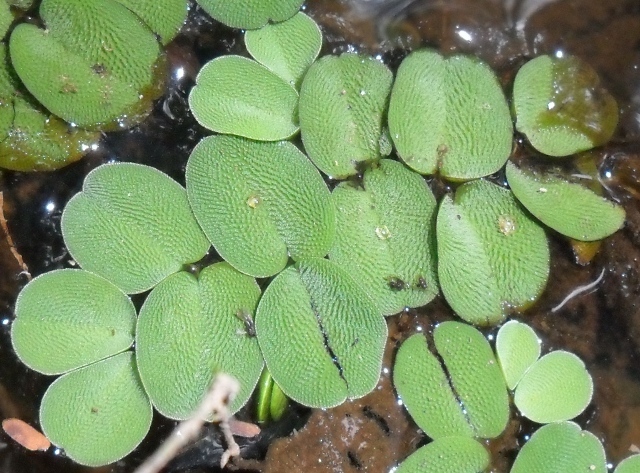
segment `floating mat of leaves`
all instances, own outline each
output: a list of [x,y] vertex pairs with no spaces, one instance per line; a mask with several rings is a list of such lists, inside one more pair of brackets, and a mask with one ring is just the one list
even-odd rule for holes
[[156,65],[161,55],[160,45],[152,33],[132,11],[114,0],[91,1],[87,0],[44,0],[40,7],[40,15],[47,28],[43,30],[31,24],[19,24],[10,37],[10,53],[13,66],[27,88],[48,110],[69,122],[81,126],[108,125],[120,120],[134,122],[146,114],[157,91],[153,91],[157,77]]
[[347,53],[339,57],[327,56],[317,61],[309,68],[301,86],[299,109],[301,134],[305,149],[310,158],[321,171],[334,178],[344,178],[357,173],[358,163],[377,160],[381,157],[380,142],[383,132],[384,116],[393,78],[390,70],[382,63],[371,57]]
[[607,472],[604,448],[598,439],[588,431],[582,431],[578,425],[572,422],[564,422],[545,425],[536,431],[521,449],[512,468],[511,473],[581,473],[585,472],[594,473],[603,473]]
[[465,473],[480,473],[486,471],[490,463],[489,454],[485,448],[475,440],[464,437],[446,437],[434,441],[422,447],[401,463],[394,473],[442,473],[446,472]]
[[196,120],[204,127],[219,133],[236,135],[262,141],[276,141],[289,138],[298,131],[297,116],[298,94],[293,86],[257,62],[240,56],[226,55],[209,61],[200,71],[196,79],[196,84],[189,94],[189,106]]
[[96,273],[111,281],[127,293],[138,293],[148,290],[167,276],[181,269],[183,265],[202,259],[210,245],[195,219],[189,205],[185,189],[168,176],[151,167],[130,163],[105,164],[91,171],[85,179],[82,191],[74,196],[65,207],[62,217],[61,226],[66,245],[73,258],[85,269]]
[[271,143],[257,142],[230,136],[215,136],[203,139],[193,150],[186,168],[187,192],[196,218],[220,255],[238,270],[255,277],[268,277],[276,274],[284,268],[289,258],[322,257],[326,255],[334,238],[335,226],[335,212],[329,191],[320,174],[308,159],[290,142]]
[[511,153],[513,128],[510,113],[501,87],[493,71],[485,64],[474,58],[460,55],[445,58],[435,51],[424,49],[410,54],[400,65],[391,95],[389,107],[389,132],[399,155],[412,169],[425,174],[441,173],[444,177],[455,180],[467,180],[492,174],[503,166]]
[[268,368],[276,382],[287,396],[300,403],[311,407],[326,408],[337,406],[349,398],[359,398],[370,392],[378,382],[387,332],[386,323],[370,299],[349,275],[334,263],[325,259],[313,258],[301,261],[281,272],[266,289],[259,304],[255,322],[258,341]]
[[448,303],[459,316],[473,324],[486,325],[497,324],[512,310],[526,307],[537,298],[545,286],[548,277],[550,261],[548,245],[543,229],[522,210],[510,191],[483,180],[468,182],[457,189],[454,199],[447,195],[442,201],[437,218],[438,272],[441,288]]
[[270,22],[280,22],[288,19],[296,13],[305,0],[246,0],[241,2],[237,1],[221,0],[197,0],[197,3],[209,14],[214,18],[228,26],[241,29],[256,29],[261,27]]
[[446,322],[437,326],[434,332],[435,347],[444,364],[430,351],[426,337],[421,334],[414,335],[405,341],[399,349],[394,367],[394,384],[405,406],[417,424],[430,438],[437,439],[453,436],[492,438],[498,436],[505,428],[509,415],[508,395],[504,379],[489,344],[480,332],[470,326],[456,322]]
[[55,381],[48,388],[43,398],[40,413],[40,421],[44,434],[57,446],[64,449],[66,455],[78,463],[90,466],[100,466],[115,462],[129,453],[143,440],[149,430],[152,418],[152,409],[148,398],[140,382],[132,352],[126,352],[66,374]]
[[587,64],[576,57],[565,55],[557,57],[547,55],[537,57],[525,64],[517,73],[513,89],[513,105],[516,116],[516,128],[527,136],[534,148],[543,153],[553,156],[565,156],[589,149],[606,143],[614,133],[618,119],[618,108],[615,100],[602,85],[596,72]]
[[117,0],[136,14],[145,22],[154,33],[158,35],[161,43],[166,44],[170,42],[176,35],[185,21],[187,16],[188,8],[188,2],[185,0]]
[[65,269],[48,272],[34,279],[22,290],[17,299],[15,308],[16,318],[12,325],[11,337],[14,350],[23,363],[35,370],[45,374],[59,374],[94,362],[126,350],[133,342],[136,314],[132,302],[121,290],[103,278],[82,270]]
[[268,24],[257,30],[250,30],[245,33],[245,42],[247,50],[255,59],[294,87],[299,88],[302,79],[308,68],[318,56],[322,45],[322,34],[318,25],[310,17],[300,12],[291,18],[281,23]]
[[526,372],[538,359],[541,353],[541,342],[531,327],[525,324],[515,321],[509,321],[500,328],[496,338],[496,353],[507,383],[508,389],[513,390]]
[[392,315],[408,307],[417,307],[425,305],[433,299],[438,292],[435,256],[435,231],[436,201],[431,191],[422,177],[406,168],[403,164],[389,160],[382,160],[379,165],[365,171],[361,186],[348,182],[342,183],[333,190],[332,196],[336,209],[336,236],[328,257],[348,271],[371,297],[384,315]]
[[562,234],[581,241],[590,241],[602,239],[612,234],[623,226],[625,218],[625,212],[622,207],[600,196],[583,186],[552,175],[536,175],[529,171],[518,169],[513,163],[508,163],[506,170],[508,183],[516,197],[533,215],[546,225]]

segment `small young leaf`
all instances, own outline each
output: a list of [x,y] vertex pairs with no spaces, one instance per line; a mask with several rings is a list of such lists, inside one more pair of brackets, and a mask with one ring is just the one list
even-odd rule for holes
[[188,10],[188,2],[185,0],[115,0],[124,5],[140,17],[159,38],[160,42],[165,45],[171,41],[177,34],[186,19]]
[[486,471],[490,463],[490,456],[486,449],[475,440],[464,437],[446,437],[434,441],[419,449],[409,457],[396,469],[394,473],[442,473],[446,472],[465,473],[480,473]]
[[596,72],[588,65],[576,57],[566,55],[555,57],[546,55],[538,57],[528,62],[518,71],[513,88],[513,104],[517,120],[516,128],[523,133],[537,150],[551,156],[566,156],[606,143],[614,133],[618,119],[618,109],[615,99],[604,89]]
[[484,325],[497,324],[512,310],[525,307],[538,297],[546,283],[549,271],[549,250],[544,232],[541,227],[522,211],[510,191],[482,180],[467,183],[457,189],[455,200],[447,195],[441,204],[437,219],[438,275],[445,298],[460,317],[472,323]]
[[436,206],[435,197],[421,176],[409,170],[400,163],[384,159],[379,165],[366,171],[363,176],[362,187],[356,187],[351,183],[342,183],[333,190],[332,196],[336,209],[336,236],[329,254],[330,259],[346,269],[371,297],[384,315],[392,315],[408,307],[424,306],[438,294],[437,277],[435,271],[435,234],[434,230]]
[[578,425],[572,422],[551,423],[538,429],[524,445],[520,451],[511,470],[511,473],[580,473],[584,472],[595,473],[607,473],[604,448],[599,440],[594,435],[587,431],[582,431]]
[[613,473],[638,473],[640,470],[640,455],[636,454],[629,457],[620,462]]
[[164,174],[151,167],[130,163],[117,163],[100,166],[87,175],[82,190],[69,201],[62,215],[61,228],[69,253],[84,268],[106,278],[127,293],[138,293],[148,290],[167,276],[181,269],[182,265],[202,259],[210,245],[191,212],[184,188]]
[[59,374],[97,361],[126,350],[133,343],[136,315],[132,302],[121,290],[103,278],[82,270],[63,269],[46,273],[32,280],[20,293],[16,302],[16,318],[12,325],[11,337],[14,350],[23,363],[35,370],[45,374]]
[[503,166],[511,152],[513,128],[509,111],[504,95],[495,75],[488,66],[474,58],[463,56],[454,56],[446,59],[435,51],[424,49],[410,54],[400,65],[389,103],[389,131],[399,155],[407,165],[420,173],[433,174],[439,171],[443,176],[455,180],[463,180],[481,177],[495,172]]
[[301,261],[281,272],[269,285],[260,301],[256,318],[256,333],[266,364],[274,379],[286,395],[298,402],[311,407],[329,408],[338,405],[348,398],[358,398],[367,394],[376,386],[381,370],[382,356],[387,335],[386,323],[369,298],[349,275],[332,262],[322,259],[314,258]]
[[310,158],[323,173],[335,178],[343,178],[356,174],[358,162],[366,161],[375,161],[381,157],[380,146],[380,139],[383,133],[383,120],[392,81],[392,74],[386,66],[373,58],[354,54],[344,54],[339,57],[326,56],[315,62],[309,69],[301,85],[299,110],[302,140]]
[[282,390],[274,381],[269,371],[265,367],[258,383],[258,395],[256,403],[256,417],[258,423],[264,423],[272,421],[276,421],[280,419],[284,413],[288,405],[288,399]]
[[582,361],[574,354],[564,351],[554,351],[538,359],[524,375],[517,386],[513,402],[524,416],[535,422],[542,423],[558,422],[572,419],[582,413],[591,401],[593,393],[593,382]]
[[251,321],[260,296],[260,289],[252,278],[238,272],[226,263],[218,263],[203,269],[197,278],[188,272],[180,272],[170,276],[153,289],[141,309],[136,334],[136,354],[141,378],[155,408],[165,416],[175,419],[187,419],[201,402],[217,372],[222,371],[238,379],[242,388],[229,407],[233,414],[247,402],[256,385],[264,364],[256,338],[246,331],[245,316]]
[[218,0],[197,0],[198,4],[209,14],[214,18],[224,24],[233,28],[244,29],[256,29],[262,27],[269,22],[279,22],[284,21],[292,17],[298,10],[305,0],[248,0],[240,1]]
[[569,182],[559,177],[547,175],[543,176],[519,169],[514,164],[508,163],[506,170],[508,183],[516,197],[531,213],[543,223],[562,234],[578,240],[587,241],[599,240],[612,234],[623,226],[625,218],[625,212],[623,208],[606,199],[599,196],[592,191],[578,184]]
[[310,17],[300,12],[291,18],[281,23],[268,24],[257,30],[250,30],[245,33],[245,42],[247,50],[256,60],[293,86],[299,89],[302,79],[308,68],[316,60],[322,45],[322,34],[317,24]]
[[515,321],[509,321],[499,329],[496,339],[496,353],[507,383],[509,389],[514,390],[516,386],[526,371],[537,361],[540,356],[541,350],[541,342],[531,327],[525,324]]
[[186,169],[187,193],[197,219],[220,255],[238,270],[255,277],[268,277],[276,274],[284,268],[289,258],[322,257],[326,255],[333,240],[335,228],[335,212],[329,191],[320,174],[306,157],[291,142],[262,143],[231,136],[215,136],[203,139],[193,150]]
[[40,413],[40,422],[44,433],[55,445],[65,450],[66,455],[78,463],[89,466],[101,466],[117,461],[132,451],[145,437],[150,427],[152,416],[151,404],[140,382],[132,352],[126,352],[66,374],[55,381],[48,389],[43,397]]
[[240,56],[229,55],[219,57],[207,63],[200,71],[196,79],[196,83],[189,96],[189,106],[197,121],[204,127],[219,133],[236,135],[262,141],[276,141],[289,138],[298,131],[297,116],[298,94],[292,86],[257,62]]

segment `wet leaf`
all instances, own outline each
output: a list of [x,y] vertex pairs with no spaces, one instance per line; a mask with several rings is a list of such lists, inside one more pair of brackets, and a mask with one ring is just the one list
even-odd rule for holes
[[549,271],[549,249],[543,229],[522,211],[510,191],[482,180],[467,183],[457,189],[454,200],[447,195],[441,204],[437,218],[438,274],[441,287],[447,301],[458,315],[471,323],[483,325],[498,324],[511,311],[525,308],[537,298],[545,286]]
[[280,22],[289,19],[298,11],[304,0],[246,0],[241,2],[224,0],[197,0],[197,3],[209,14],[214,18],[228,26],[241,29],[256,29],[262,27],[268,22]]
[[170,276],[153,289],[141,309],[136,334],[136,354],[141,378],[155,408],[164,416],[175,419],[186,419],[194,412],[207,392],[216,373],[222,371],[236,378],[242,387],[229,407],[234,414],[247,402],[256,385],[264,364],[256,338],[246,331],[244,317],[253,318],[260,294],[260,290],[254,279],[238,272],[226,263],[217,263],[202,270],[197,277],[187,272],[180,272]]
[[640,455],[636,454],[629,457],[620,462],[613,473],[637,473],[640,469]]
[[464,437],[449,437],[436,440],[419,449],[409,457],[396,469],[394,473],[441,473],[445,472],[468,473],[480,473],[486,471],[490,463],[490,458],[486,449],[479,443],[472,439]]
[[180,270],[184,264],[197,261],[204,256],[210,245],[191,212],[184,188],[164,174],[151,167],[130,163],[117,163],[100,166],[86,176],[82,190],[69,201],[62,215],[61,228],[69,253],[85,269],[96,273],[111,281],[127,293],[138,293],[148,290],[170,274]]
[[89,466],[100,466],[115,462],[129,453],[143,440],[149,429],[152,417],[152,407],[140,382],[132,352],[127,352],[66,374],[55,381],[47,390],[43,398],[40,413],[40,421],[43,431],[53,444],[65,450],[66,455],[78,463]]
[[207,63],[200,71],[196,79],[196,84],[189,94],[189,106],[197,121],[204,127],[219,133],[236,135],[262,141],[276,141],[289,138],[298,131],[297,116],[298,94],[294,88],[275,74],[255,61],[238,56],[226,55],[215,59]]
[[257,30],[250,30],[245,33],[245,42],[247,50],[255,59],[290,84],[298,89],[308,68],[318,56],[322,45],[322,34],[317,24],[310,17],[300,12],[291,18],[281,23],[268,24]]
[[519,169],[510,162],[506,171],[508,183],[516,197],[531,213],[543,223],[562,234],[578,240],[587,241],[599,240],[612,234],[623,226],[625,218],[624,208],[600,196],[579,184],[569,182],[559,177],[550,175],[537,175],[525,170]]
[[408,307],[425,306],[438,292],[435,257],[435,234],[434,230],[436,206],[435,197],[421,176],[409,170],[400,163],[384,159],[378,166],[365,171],[361,188],[351,183],[342,183],[334,189],[332,194],[337,216],[335,241],[329,253],[329,258],[344,268],[365,290],[374,301],[384,315],[392,315]]
[[121,290],[103,278],[83,270],[63,269],[46,273],[32,280],[20,293],[16,302],[16,318],[13,322],[11,336],[14,349],[21,361],[31,368],[45,374],[59,374],[97,361],[126,350],[133,344],[136,315],[132,302]]
[[356,174],[358,163],[377,160],[381,157],[380,140],[383,133],[383,120],[392,81],[392,74],[386,66],[373,58],[354,54],[343,54],[339,57],[326,56],[315,62],[309,69],[303,81],[300,92],[300,124],[303,143],[310,158],[323,173],[335,178],[343,178]]
[[187,16],[188,4],[187,0],[116,0],[120,3],[124,5],[140,17],[159,38],[161,43],[165,45],[171,41],[179,31]]
[[7,418],[2,421],[2,427],[5,433],[13,440],[25,448],[31,451],[44,451],[48,450],[51,444],[49,440],[40,432],[22,420],[15,418]]
[[531,327],[523,323],[515,321],[509,321],[499,329],[496,339],[496,353],[508,386],[510,390],[514,390],[516,386],[528,369],[537,361],[540,356],[541,350],[541,342]]
[[578,425],[572,422],[551,423],[538,429],[524,445],[520,451],[511,470],[511,473],[580,473],[584,472],[603,473],[607,471],[605,463],[605,454],[602,444],[594,435],[587,431],[582,431]]
[[259,304],[255,323],[258,339],[266,364],[274,379],[287,396],[300,403],[312,407],[329,408],[340,404],[348,398],[359,398],[367,394],[376,386],[381,370],[382,356],[387,335],[386,323],[369,298],[350,276],[334,263],[324,259],[314,258],[301,261],[281,272],[268,286]]
[[517,73],[513,89],[513,104],[517,120],[515,128],[526,135],[531,144],[540,152],[553,156],[566,156],[604,144],[610,139],[614,132],[618,121],[618,108],[615,100],[602,85],[596,72],[588,65],[576,57],[565,55],[559,56],[538,56],[524,65]]
[[472,57],[457,55],[446,59],[434,50],[424,49],[412,53],[400,65],[394,85],[389,106],[389,130],[398,154],[407,165],[419,172],[426,174],[441,173],[444,177],[454,180],[467,180],[492,174],[503,166],[511,152],[513,130],[510,113],[502,90],[493,71],[485,64]]
[[288,142],[262,143],[235,137],[216,136],[203,139],[194,149],[187,165],[186,178],[189,199],[197,219],[220,255],[238,270],[255,277],[269,277],[284,269],[289,257],[297,260],[301,258],[326,255],[334,238],[335,214],[329,191],[320,174],[311,163],[295,146]]
[[582,413],[591,401],[593,394],[593,382],[583,362],[574,354],[564,351],[553,351],[534,363],[524,375],[516,387],[514,402],[516,406],[524,416],[538,423],[558,422],[572,419]]

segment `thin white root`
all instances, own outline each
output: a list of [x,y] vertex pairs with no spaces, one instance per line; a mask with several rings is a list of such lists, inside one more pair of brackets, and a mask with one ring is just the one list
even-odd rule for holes
[[603,268],[600,274],[597,279],[590,283],[582,286],[578,287],[572,291],[557,305],[551,309],[551,312],[554,313],[561,309],[564,305],[572,299],[582,294],[594,292],[601,281],[605,273],[605,268]]
[[222,469],[231,457],[240,455],[240,450],[231,433],[229,425],[230,414],[227,405],[234,399],[240,388],[238,381],[234,378],[221,372],[215,377],[208,392],[192,417],[180,423],[158,449],[137,468],[134,473],[158,473],[170,461],[175,457],[184,446],[196,439],[204,423],[213,415],[213,422],[219,422],[227,445],[227,450],[222,454],[221,465]]

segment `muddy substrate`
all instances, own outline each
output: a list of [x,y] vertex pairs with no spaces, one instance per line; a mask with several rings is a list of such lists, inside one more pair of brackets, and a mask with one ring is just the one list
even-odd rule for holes
[[[594,403],[576,421],[603,440],[609,461],[615,464],[640,444],[640,0],[612,0],[506,1],[511,7],[496,0],[413,1],[409,0],[309,0],[306,11],[322,26],[326,39],[323,53],[357,51],[380,56],[394,69],[409,50],[422,46],[436,47],[446,54],[461,52],[478,55],[497,70],[507,90],[518,67],[532,56],[560,51],[578,55],[594,66],[621,106],[620,126],[610,145],[591,154],[599,169],[599,178],[609,196],[624,205],[628,216],[625,228],[604,242],[595,258],[587,266],[577,264],[569,241],[549,231],[553,264],[548,287],[536,305],[517,317],[532,325],[543,340],[544,350],[563,349],[577,353],[585,362],[595,381]],[[0,180],[9,232],[32,275],[72,265],[59,233],[60,213],[68,199],[80,189],[85,174],[107,161],[131,161],[153,165],[183,183],[185,163],[193,146],[206,134],[189,113],[185,100],[199,67],[208,60],[224,52],[243,53],[241,36],[211,20],[195,7],[183,32],[167,49],[172,68],[169,90],[146,122],[132,130],[106,135],[97,151],[64,170],[47,174],[2,173]],[[405,312],[388,319],[390,337],[386,348],[383,373],[377,388],[368,396],[333,409],[309,411],[296,405],[282,422],[266,427],[258,438],[242,441],[243,458],[231,463],[229,470],[278,473],[287,471],[322,472],[386,472],[426,441],[397,400],[390,379],[394,354],[401,341],[418,330],[429,332],[436,323],[455,317],[440,297],[423,309]],[[39,375],[19,363],[11,349],[9,335],[15,298],[27,279],[3,233],[0,237],[0,417],[17,417],[37,426],[39,400],[52,378]],[[79,467],[53,448],[45,453],[30,453],[0,434],[0,472],[130,472],[166,437],[174,424],[156,415],[149,436],[135,452],[116,464],[96,469]],[[171,466],[173,471],[215,471],[221,451],[219,434],[213,426]],[[504,435],[486,444],[493,453],[495,472],[507,472],[523,440],[537,427],[514,415]],[[569,293],[598,279],[597,287],[561,303]],[[522,140],[516,140],[518,156],[532,154]],[[249,408],[238,417],[251,421]],[[431,186],[441,190],[444,186],[435,180]]]

